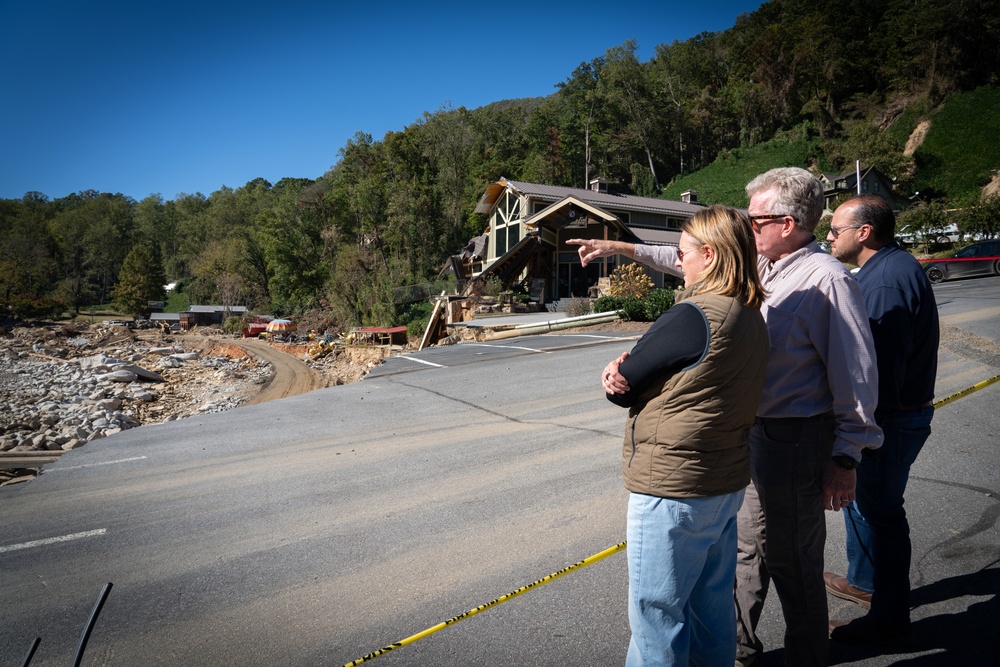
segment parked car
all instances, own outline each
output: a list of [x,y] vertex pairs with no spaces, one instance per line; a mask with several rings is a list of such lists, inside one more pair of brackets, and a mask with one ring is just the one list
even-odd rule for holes
[[944,280],[956,278],[990,275],[1000,275],[1000,240],[992,240],[973,244],[962,249],[950,258],[920,260],[928,279],[933,283],[938,283]]

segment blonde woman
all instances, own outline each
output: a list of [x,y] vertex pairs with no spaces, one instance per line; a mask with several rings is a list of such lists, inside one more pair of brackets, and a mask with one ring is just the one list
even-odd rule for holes
[[758,276],[754,235],[748,218],[734,209],[715,205],[697,213],[682,226],[677,263],[686,284],[675,306],[662,315],[632,349],[607,365],[601,379],[610,401],[629,409],[623,449],[624,480],[630,494],[628,511],[629,615],[632,634],[625,665],[730,665],[736,658],[736,624],[733,595],[737,545],[736,514],[750,479],[748,434],[755,417],[763,382],[768,348],[768,333],[759,309],[765,294]]

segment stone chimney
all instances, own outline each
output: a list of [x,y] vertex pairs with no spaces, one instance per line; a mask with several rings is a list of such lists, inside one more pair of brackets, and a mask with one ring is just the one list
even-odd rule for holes
[[688,190],[681,193],[681,198],[682,202],[690,204],[698,204],[698,192],[695,190]]

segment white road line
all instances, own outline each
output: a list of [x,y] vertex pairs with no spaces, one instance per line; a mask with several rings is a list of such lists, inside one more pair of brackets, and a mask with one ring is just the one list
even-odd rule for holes
[[104,535],[108,529],[98,529],[96,530],[33,541],[6,546],[0,546],[0,553],[4,553],[29,548],[71,541],[84,538]]
[[474,343],[467,343],[466,346],[475,346],[508,349],[512,349],[528,351],[540,353],[545,353],[545,350],[540,350],[532,348],[526,347],[503,345],[480,344]]
[[398,358],[412,361],[425,364],[431,366],[441,368],[445,368],[446,366],[438,364],[421,359],[415,357],[404,355],[400,355]]
[[98,463],[84,464],[49,470],[45,471],[48,473],[72,470],[97,466],[108,465],[120,463],[146,459],[146,456],[140,456],[138,457],[134,457]]

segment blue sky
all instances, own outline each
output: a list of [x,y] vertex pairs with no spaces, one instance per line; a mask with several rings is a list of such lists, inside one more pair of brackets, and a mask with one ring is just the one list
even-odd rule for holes
[[336,163],[338,150],[359,130],[379,139],[446,105],[475,108],[496,100],[549,95],[577,66],[632,38],[638,42],[640,59],[650,59],[657,45],[731,27],[739,14],[759,8],[760,0],[704,0],[694,3],[575,0],[527,3],[286,1],[269,3],[172,0],[88,1],[0,0],[0,198],[20,198],[27,191],[39,191],[54,199],[87,189],[124,194],[139,200],[156,192],[169,201],[182,193],[208,195],[223,186],[238,187],[259,176],[273,183],[284,177],[318,178]]

